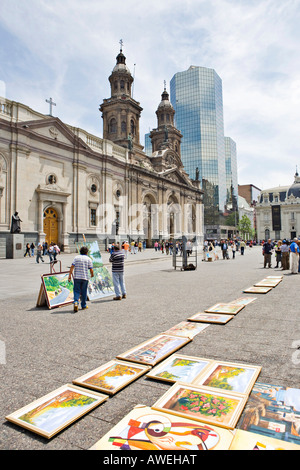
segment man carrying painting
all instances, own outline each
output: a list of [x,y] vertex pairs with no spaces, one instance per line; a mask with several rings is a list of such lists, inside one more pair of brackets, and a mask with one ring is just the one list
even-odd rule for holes
[[74,278],[74,312],[78,311],[79,300],[81,297],[81,305],[82,309],[86,309],[89,307],[86,305],[87,297],[87,291],[89,279],[89,271],[92,278],[94,276],[93,267],[92,261],[88,255],[88,248],[84,245],[80,250],[80,254],[75,257],[72,264],[69,273],[69,277],[68,279],[70,283],[72,277],[72,273]]

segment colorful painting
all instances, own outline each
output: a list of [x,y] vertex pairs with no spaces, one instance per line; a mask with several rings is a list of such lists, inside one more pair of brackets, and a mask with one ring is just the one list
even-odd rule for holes
[[81,247],[85,246],[89,249],[88,255],[91,259],[93,263],[94,268],[101,267],[103,266],[103,262],[98,243],[97,241],[95,241],[91,242],[77,243],[77,249],[80,254],[80,251]]
[[215,323],[220,324],[225,324],[229,321],[235,316],[231,315],[223,314],[201,313],[198,313],[187,319],[190,321],[195,322]]
[[275,287],[283,280],[276,279],[272,279],[268,278],[270,279],[264,279],[261,281],[254,284],[254,286],[271,287]]
[[149,371],[146,376],[153,379],[165,381],[174,383],[178,381],[186,383],[190,383],[204,371],[207,367],[213,363],[213,361],[209,359],[205,359],[197,357],[187,356],[177,354],[173,354],[159,365]]
[[103,267],[99,267],[93,268],[94,274],[93,278],[89,277],[88,290],[88,300],[94,300],[111,296],[115,294],[114,289],[112,278],[110,273],[106,267],[102,266]]
[[233,437],[233,431],[206,424],[200,423],[184,418],[179,418],[163,412],[159,412],[143,405],[138,405],[104,436],[89,449],[92,450],[140,450],[163,451],[190,451],[215,450],[228,450],[231,444]]
[[116,357],[117,358],[144,364],[153,366],[192,340],[186,337],[179,337],[167,335],[162,334],[155,337]]
[[74,296],[73,291],[73,281],[68,281],[69,272],[63,272],[59,273],[45,275],[42,275],[42,282],[44,287],[47,304],[50,309],[63,306],[69,304],[73,303]]
[[235,433],[234,437],[229,450],[286,450],[300,450],[300,446],[299,445],[280,440],[270,437],[264,436],[260,436],[256,433],[252,433],[238,429]]
[[163,333],[170,335],[189,337],[192,338],[208,327],[210,325],[199,325],[187,321],[183,321]]
[[241,311],[244,307],[244,305],[229,303],[218,303],[213,306],[205,310],[205,312],[212,313],[222,313],[234,315]]
[[258,286],[251,286],[243,290],[244,293],[250,293],[261,294],[265,294],[272,290],[272,287]]
[[112,395],[151,369],[151,367],[117,360],[113,360],[98,368],[74,380],[73,383],[84,387],[86,387]]
[[233,429],[246,403],[247,398],[243,395],[231,392],[217,390],[208,387],[192,385],[176,382],[167,393],[153,405],[154,409],[170,413],[222,427]]
[[248,399],[247,405],[238,423],[237,428],[260,435],[274,438],[300,445],[300,389],[271,384],[267,384],[256,382]]
[[193,383],[197,385],[203,385],[214,388],[245,394],[249,394],[261,370],[261,366],[256,366],[244,364],[239,364],[227,362],[223,362],[215,361],[213,365],[200,376],[195,379]]
[[255,297],[241,297],[237,299],[236,299],[230,303],[237,305],[243,305],[245,306],[254,301],[257,300]]
[[7,420],[36,433],[50,439],[52,437],[64,428],[105,401],[109,396],[93,392],[71,385],[67,384],[6,417]]

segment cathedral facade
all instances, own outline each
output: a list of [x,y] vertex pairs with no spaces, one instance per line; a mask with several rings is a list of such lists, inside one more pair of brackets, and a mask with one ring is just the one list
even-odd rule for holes
[[174,127],[174,111],[165,88],[157,109],[157,128],[151,131],[152,156],[146,155],[140,142],[139,121],[142,110],[140,103],[134,100],[131,93],[133,78],[126,64],[126,59],[121,49],[116,59],[116,64],[109,78],[111,96],[100,105],[103,121],[103,139],[91,134],[82,129],[70,126],[53,116],[41,114],[20,103],[0,98],[0,256],[5,257],[7,241],[10,233],[12,217],[17,211],[21,220],[21,232],[24,236],[24,242],[57,242],[65,253],[76,251],[76,243],[84,238],[88,241],[98,239],[101,247],[111,241],[136,240],[145,240],[148,246],[152,246],[154,240],[179,239],[183,236],[203,243],[203,194],[198,180],[191,180],[184,170],[180,155],[181,133]]

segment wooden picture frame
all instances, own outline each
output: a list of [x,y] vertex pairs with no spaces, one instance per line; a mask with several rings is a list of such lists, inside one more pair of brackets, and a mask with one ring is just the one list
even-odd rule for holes
[[263,294],[265,294],[272,290],[272,287],[258,286],[251,286],[243,290],[244,293],[246,293]]
[[204,386],[220,390],[226,390],[231,392],[249,395],[261,371],[261,366],[223,361],[215,361],[192,382],[196,385]]
[[279,279],[274,279],[268,278],[270,279],[264,279],[254,284],[254,286],[270,287],[274,288],[275,287],[280,283],[283,281]]
[[119,359],[153,366],[191,341],[191,339],[186,337],[173,336],[169,335],[162,334],[156,336],[121,354],[116,357]]
[[206,329],[206,328],[211,325],[198,325],[194,323],[194,324],[188,321],[183,321],[168,330],[164,332],[164,334],[171,335],[188,337],[192,339],[193,338],[200,333]]
[[131,362],[127,362],[115,359],[89,372],[74,380],[73,383],[82,387],[86,387],[94,390],[112,395],[116,394],[120,390],[127,386],[130,383],[134,381],[151,369],[151,366],[147,366]]
[[153,409],[191,419],[205,423],[222,427],[229,429],[234,429],[237,422],[244,408],[247,401],[247,396],[240,394],[217,390],[212,388],[177,382],[153,405]]
[[189,321],[194,322],[214,323],[219,324],[225,324],[229,322],[230,320],[234,318],[234,315],[223,314],[211,313],[203,312],[199,312],[188,318]]
[[[104,395],[81,388],[71,384],[66,384],[9,415],[5,419],[26,429],[49,439],[64,429],[78,419],[108,399],[108,395]],[[46,418],[48,413],[48,420]]]
[[73,292],[74,288],[73,280],[69,282],[68,279],[69,275],[69,271],[65,271],[63,272],[45,274],[41,276],[42,281],[44,289],[47,305],[49,309],[60,307],[67,305],[72,304],[74,300],[74,296]]
[[210,313],[220,313],[232,315],[235,315],[241,311],[244,307],[244,305],[240,305],[238,304],[236,305],[232,303],[218,303],[207,309],[205,309],[205,312]]
[[195,379],[212,365],[214,361],[210,359],[191,356],[183,355],[175,353],[153,368],[146,374],[146,377],[156,380],[174,383],[178,381],[186,383],[192,383]]
[[210,426],[181,417],[179,420],[177,416],[159,411],[144,405],[137,405],[108,432],[89,449],[93,451],[111,451],[115,457],[117,450],[124,451],[132,450],[135,451],[169,451],[173,453],[174,449],[180,453],[186,451],[196,453],[206,450],[229,450],[232,441],[234,436],[234,431],[210,425]]

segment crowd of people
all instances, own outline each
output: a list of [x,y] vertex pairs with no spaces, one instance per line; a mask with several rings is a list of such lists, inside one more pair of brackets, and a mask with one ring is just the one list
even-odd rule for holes
[[44,262],[44,261],[43,257],[47,255],[49,256],[49,262],[56,261],[57,257],[57,256],[60,252],[60,248],[57,244],[52,242],[48,245],[47,241],[43,243],[38,243],[37,247],[33,242],[31,244],[29,243],[26,244],[24,256],[25,257],[27,256],[32,257],[36,256],[36,263],[39,263],[39,261]]
[[219,260],[219,252],[218,247],[220,250],[222,255],[222,259],[225,260],[231,259],[235,259],[236,252],[240,252],[241,255],[244,255],[245,249],[247,246],[252,247],[254,243],[252,240],[246,243],[244,239],[238,240],[234,240],[222,239],[218,242],[217,240],[209,241],[205,239],[203,249],[203,261],[208,260],[213,260],[211,259]]
[[271,239],[265,240],[267,241],[262,240],[262,253],[264,257],[264,268],[272,268],[272,255],[275,254],[276,265],[275,268],[280,268],[283,270],[291,270],[291,274],[296,274],[300,272],[300,240],[294,238],[293,240],[289,240],[285,239],[272,241]]

